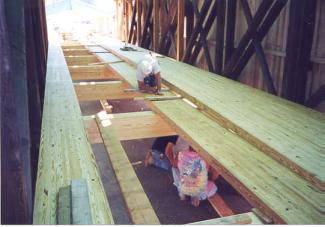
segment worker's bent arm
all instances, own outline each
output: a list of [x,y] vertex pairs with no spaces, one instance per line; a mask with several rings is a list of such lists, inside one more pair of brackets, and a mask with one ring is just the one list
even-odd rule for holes
[[157,92],[160,92],[161,90],[161,76],[160,72],[159,72],[155,74],[155,80],[157,87]]
[[156,92],[156,88],[154,87],[152,87],[145,85],[146,84],[142,81],[138,81],[138,84],[139,90],[143,90],[143,91],[152,93]]

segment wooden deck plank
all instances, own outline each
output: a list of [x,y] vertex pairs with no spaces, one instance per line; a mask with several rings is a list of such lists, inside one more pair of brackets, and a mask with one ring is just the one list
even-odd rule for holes
[[88,52],[95,53],[102,53],[109,52],[100,46],[94,46],[86,45],[85,48],[86,48],[90,51]]
[[[216,120],[225,127],[234,131],[251,143],[280,162],[288,166],[294,171],[301,175],[321,189],[325,191],[325,166],[324,162],[325,146],[325,115],[316,111],[252,88],[245,85],[205,71],[166,57],[159,59],[164,83],[172,89],[188,98],[194,102],[207,112]],[[149,51],[139,48],[139,51],[121,51],[122,42],[114,40],[98,40],[97,43],[110,50],[127,62],[134,65]]]
[[114,130],[111,126],[111,124],[105,112],[101,112],[101,113],[97,115],[96,119],[99,127],[106,147],[113,167],[117,178],[127,206],[130,213],[131,218],[134,224],[160,224],[159,220],[153,209],[149,200],[146,195],[136,174],[132,166],[129,161],[127,156],[119,140],[116,138]]
[[113,130],[119,141],[149,138],[176,135],[176,132],[158,115],[150,111],[146,111],[142,112],[136,112],[116,114],[107,114],[105,119],[110,123]]
[[92,216],[89,202],[89,198],[87,182],[85,179],[75,179],[71,181],[71,196],[72,218],[72,224],[77,224],[81,225],[88,224],[92,224]]
[[94,84],[79,85],[75,85],[75,90],[79,101],[101,100],[104,99],[132,99],[132,98],[140,96],[140,94],[136,92],[124,92],[124,88],[125,89],[129,87],[129,85],[121,81],[111,81],[111,82],[103,84],[99,83],[99,84],[94,83]]
[[65,56],[71,56],[86,55],[91,55],[91,54],[88,49],[63,49],[63,52]]
[[92,80],[90,79],[99,80],[119,80],[123,79],[114,72],[115,71],[110,70],[107,66],[103,65],[89,65],[87,66],[70,66],[69,69],[72,79],[73,80]]
[[193,223],[189,223],[192,225],[243,225],[248,224],[259,225],[263,224],[254,213],[250,212],[242,214],[240,214],[226,217],[213,219],[209,220],[202,221]]
[[57,224],[62,225],[72,224],[71,217],[71,186],[67,186],[59,189],[58,200],[57,219]]
[[325,198],[324,193],[318,190],[312,185],[285,167],[238,136],[227,130],[199,111],[181,100],[152,102],[151,107],[173,126],[177,132],[189,141],[193,147],[199,151],[205,159],[233,185],[250,203],[259,208],[269,216],[277,223],[285,222],[289,224],[316,224],[325,223],[324,216],[324,210]]
[[96,53],[96,57],[97,55],[101,61],[107,63],[114,63],[120,61],[121,61],[121,59],[110,53]]
[[93,63],[99,62],[99,60],[96,56],[92,55],[82,55],[78,56],[66,56],[65,59],[67,63],[69,66],[78,65],[87,65]]
[[100,178],[90,145],[86,137],[86,133],[84,128],[80,109],[67,66],[64,59],[63,53],[58,43],[58,39],[52,31],[49,35],[50,39],[49,45],[45,95],[42,122],[42,129],[35,194],[33,220],[33,224],[56,224],[57,220],[57,195],[60,188],[69,185],[72,179],[83,178],[87,180],[89,187],[89,195],[91,211],[93,215],[93,224],[113,224],[112,216]]

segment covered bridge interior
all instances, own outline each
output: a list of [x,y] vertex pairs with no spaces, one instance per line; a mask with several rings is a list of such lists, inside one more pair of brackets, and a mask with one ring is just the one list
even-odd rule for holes
[[[1,224],[325,224],[325,2],[321,0],[177,0],[0,0],[1,143]],[[172,171],[148,164],[150,148],[165,150],[167,142],[177,139],[191,147],[209,167],[209,180],[218,188],[217,192],[196,204],[193,198],[186,197],[184,202],[173,184],[175,177]],[[138,89],[137,73],[139,62],[149,54],[159,62],[162,88],[159,94],[144,92]]]

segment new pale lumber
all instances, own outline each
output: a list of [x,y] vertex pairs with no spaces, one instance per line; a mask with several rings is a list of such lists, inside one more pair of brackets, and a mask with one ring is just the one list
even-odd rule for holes
[[64,55],[67,56],[72,56],[85,55],[89,55],[91,54],[88,49],[63,49]]
[[100,112],[102,113],[97,114],[96,119],[101,132],[104,143],[107,149],[108,153],[123,195],[132,220],[134,224],[160,224],[159,220],[153,209],[149,200],[145,193],[137,176],[132,166],[129,161],[127,156],[120,142],[116,137],[110,121],[108,115],[104,112]]
[[121,80],[121,77],[116,74],[113,70],[104,65],[85,65],[83,66],[69,66],[69,70],[71,74],[72,80],[117,80]]
[[111,114],[112,118],[108,118],[111,123],[112,128],[114,131],[117,138],[121,141],[125,140],[129,140],[160,137],[167,136],[176,135],[176,133],[160,116],[149,111],[144,112],[133,112],[126,114]]
[[203,157],[219,172],[253,205],[261,209],[267,216],[271,217],[276,223],[301,224],[324,224],[325,199],[324,192],[319,191],[311,184],[252,145],[238,136],[227,130],[198,110],[181,100],[166,101],[152,102],[151,107],[173,126],[178,133],[189,141],[195,149],[199,150]]
[[126,83],[121,81],[110,81],[112,82],[101,84],[102,83],[96,84],[97,83],[92,84],[80,85],[74,85],[77,96],[79,101],[89,101],[94,100],[111,99],[109,100],[118,99],[132,99],[132,98],[140,96],[140,94],[136,92],[128,93],[130,92],[124,92],[124,89],[128,88],[130,86]]
[[241,214],[225,217],[221,218],[217,218],[203,221],[192,223],[189,224],[193,225],[244,225],[248,224],[259,225],[263,224],[254,213],[250,212],[242,214]]
[[[242,84],[177,61],[169,58],[160,58],[159,60],[162,71],[163,82],[172,89],[194,102],[208,113],[223,126],[236,132],[243,138],[250,142],[275,159],[289,167],[296,172],[321,189],[325,191],[325,115],[316,111],[269,94]],[[148,51],[141,48],[137,51],[121,51],[122,42],[115,40],[97,40],[96,42],[113,53],[117,55],[122,59],[134,66],[139,62]]]
[[86,136],[80,109],[67,66],[64,59],[63,53],[53,32],[49,35],[50,39],[49,44],[45,96],[42,123],[42,129],[38,165],[34,205],[33,224],[56,224],[57,220],[57,196],[60,188],[69,185],[72,179],[85,178],[88,184],[90,208],[92,215],[92,223],[97,224],[113,224],[112,216],[97,168],[96,162],[92,153],[91,148]]
[[92,55],[82,55],[80,56],[66,56],[65,59],[67,63],[67,65],[71,66],[78,65],[87,65],[93,63],[99,62],[99,61],[96,56]]

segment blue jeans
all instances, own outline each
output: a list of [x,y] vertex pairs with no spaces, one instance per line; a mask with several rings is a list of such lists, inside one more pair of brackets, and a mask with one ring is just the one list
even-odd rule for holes
[[156,83],[154,74],[150,74],[150,75],[144,78],[144,84],[148,86],[153,87],[157,86]]
[[168,159],[166,155],[156,150],[152,150],[153,165],[160,168],[164,169],[168,171],[171,169],[171,165],[169,160]]

